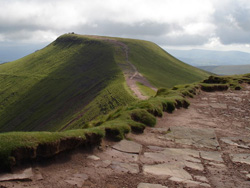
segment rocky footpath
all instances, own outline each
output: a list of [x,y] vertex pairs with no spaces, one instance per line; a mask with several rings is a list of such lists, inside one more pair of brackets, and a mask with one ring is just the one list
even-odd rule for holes
[[160,188],[191,187],[216,187],[220,188],[225,187],[237,187],[246,188],[250,187],[250,85],[245,85],[244,89],[239,91],[207,92],[202,92],[193,99],[191,99],[191,106],[187,109],[178,109],[172,114],[165,113],[163,117],[158,119],[156,127],[152,128],[146,128],[143,134],[132,134],[127,135],[127,139],[117,143],[108,140],[104,140],[101,146],[92,151],[75,151],[68,155],[63,154],[44,162],[35,163],[30,166],[25,166],[21,169],[16,169],[16,173],[0,175],[0,187],[17,187],[38,188],[42,187],[51,188],[61,187],[98,188]]

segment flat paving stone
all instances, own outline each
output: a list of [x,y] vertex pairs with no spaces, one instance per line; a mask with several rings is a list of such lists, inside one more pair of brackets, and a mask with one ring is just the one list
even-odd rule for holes
[[137,164],[130,163],[126,163],[114,161],[113,163],[112,161],[111,168],[116,171],[123,172],[127,173],[128,172],[132,174],[136,174],[139,173],[139,165]]
[[225,143],[229,145],[236,146],[240,148],[246,149],[250,149],[250,138],[242,137],[223,137],[225,138],[221,138],[220,140]]
[[233,162],[244,163],[250,165],[250,154],[242,153],[240,154],[230,154],[230,157]]
[[113,146],[112,147],[112,148],[122,152],[129,153],[138,154],[140,153],[142,149],[142,145],[135,142],[133,141],[123,140],[121,141],[117,144]]
[[144,174],[150,174],[158,176],[168,176],[180,178],[186,180],[192,180],[192,176],[185,170],[184,170],[182,165],[174,164],[169,164],[164,163],[164,164],[149,165],[145,165],[143,166],[143,170]]
[[65,180],[65,182],[66,182],[71,185],[76,186],[80,188],[83,186],[84,182],[85,181],[89,178],[88,175],[84,174],[74,174],[73,176]]
[[185,180],[181,178],[176,177],[172,177],[168,179],[175,182],[186,184],[184,185],[188,185],[186,186],[190,188],[193,187],[211,187],[209,184],[201,182],[190,180]]
[[197,179],[199,181],[207,183],[209,182],[207,178],[204,176],[194,176],[196,180]]
[[101,153],[99,153],[99,157],[103,160],[108,160],[112,159],[113,160],[122,162],[125,161],[133,162],[138,161],[138,154],[128,153],[116,150],[117,149],[108,148],[107,150]]
[[203,171],[204,169],[203,165],[201,163],[199,151],[197,151],[189,149],[182,149],[170,148],[166,148],[162,151],[154,152],[145,152],[143,156],[141,156],[141,161],[145,163],[165,163],[172,164],[178,166],[178,168],[182,168],[187,167],[191,168],[195,170]]
[[160,185],[161,184],[153,184],[145,183],[141,183],[136,187],[139,188],[168,188],[168,187]]
[[215,152],[201,151],[200,154],[202,158],[206,160],[219,162],[222,163],[224,162],[221,156],[221,153],[219,152]]
[[165,135],[165,137],[167,140],[171,140],[177,143],[182,144],[190,145],[198,147],[216,149],[220,149],[219,144],[217,140],[217,138],[213,129],[206,129],[204,128],[200,129],[194,128],[190,128],[181,126],[175,127],[177,126],[172,126],[170,127],[170,131],[169,133]]
[[32,180],[33,174],[32,168],[28,168],[20,172],[16,173],[11,173],[5,174],[0,176],[0,182],[7,181],[11,181],[20,180],[24,181],[24,180],[28,181]]
[[227,105],[225,104],[215,103],[210,104],[211,107],[217,109],[227,109]]

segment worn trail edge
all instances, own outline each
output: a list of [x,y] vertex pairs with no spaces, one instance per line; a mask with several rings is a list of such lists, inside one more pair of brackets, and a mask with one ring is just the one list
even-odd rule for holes
[[[165,113],[162,118],[158,118],[158,122],[156,128],[147,128],[143,134],[128,134],[127,139],[117,143],[105,140],[100,147],[88,152],[76,151],[69,156],[59,156],[48,161],[40,163],[35,163],[30,167],[22,169],[16,174],[7,174],[0,176],[0,187],[51,187],[55,188],[59,187],[100,188],[149,188],[202,187],[237,187],[246,188],[250,187],[250,126],[249,122],[250,118],[250,85],[247,85],[243,90],[239,91],[207,92],[202,92],[193,99],[191,99],[191,106],[187,109],[179,109],[172,114]],[[17,181],[22,178],[30,181]],[[12,178],[16,181],[6,181]]]
[[128,46],[124,43],[116,40],[114,39],[105,38],[96,36],[89,36],[91,37],[103,40],[121,48],[124,54],[125,60],[127,66],[126,66],[119,64],[118,64],[123,72],[126,82],[128,86],[136,96],[138,98],[142,100],[144,100],[148,98],[148,96],[143,95],[139,89],[136,83],[137,82],[141,83],[146,86],[154,90],[155,91],[157,91],[157,88],[153,87],[149,82],[143,75],[139,73],[137,69],[129,60],[129,50]]

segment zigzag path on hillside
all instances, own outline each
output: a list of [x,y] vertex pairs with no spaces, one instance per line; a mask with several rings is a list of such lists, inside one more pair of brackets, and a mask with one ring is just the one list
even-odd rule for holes
[[148,99],[148,96],[143,95],[138,87],[136,83],[138,82],[154,90],[155,91],[157,91],[157,88],[153,87],[145,77],[141,74],[139,72],[135,66],[129,61],[129,50],[128,46],[124,43],[114,39],[112,39],[96,36],[88,36],[94,38],[103,40],[121,48],[123,50],[126,62],[128,66],[125,67],[118,64],[121,69],[122,70],[125,77],[126,82],[129,87],[135,95],[138,98],[142,100]]
[[[6,174],[0,175],[0,188],[8,187],[45,188],[66,188],[70,187],[89,188],[156,188],[199,187],[197,188],[214,187],[219,188],[228,187],[250,188],[250,126],[249,122],[250,118],[250,85],[246,85],[242,91],[202,92],[194,98],[190,100],[191,104],[188,109],[178,109],[173,114],[165,113],[163,117],[158,119],[156,127],[152,128],[146,128],[143,134],[135,134],[131,133],[127,135],[127,139],[118,143],[104,140],[100,147],[89,151],[74,151],[69,155],[60,155],[50,160],[24,167],[14,174]],[[21,178],[23,181],[16,181]]]

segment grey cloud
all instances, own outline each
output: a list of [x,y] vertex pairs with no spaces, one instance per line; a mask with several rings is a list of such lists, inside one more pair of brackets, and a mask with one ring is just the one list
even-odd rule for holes
[[182,28],[177,25],[170,24],[166,23],[157,23],[150,21],[144,21],[133,23],[134,24],[122,23],[114,22],[106,20],[107,21],[100,21],[90,24],[88,24],[76,27],[76,32],[88,33],[92,33],[106,35],[121,36],[160,36],[173,30],[173,29],[178,30],[182,30],[180,29]]
[[214,15],[214,23],[217,27],[216,32],[216,34],[220,39],[223,44],[243,44],[250,43],[250,9],[246,7],[239,5],[236,0],[236,2],[231,2],[231,4],[227,4],[223,9],[217,9]]
[[76,33],[94,34],[98,35],[119,36],[133,38],[135,38],[152,41],[160,45],[175,45],[179,46],[186,45],[203,45],[209,40],[209,36],[195,35],[191,35],[183,33],[182,35],[178,36],[167,36],[168,33],[175,32],[183,32],[182,26],[176,24],[160,23],[156,23],[148,21],[143,21],[132,24],[119,23],[115,22],[107,21],[97,22],[94,24],[83,25],[79,27],[74,28]]
[[167,36],[153,37],[149,37],[148,40],[153,41],[158,44],[164,46],[166,45],[171,46],[182,46],[191,45],[195,46],[202,45],[206,44],[208,42],[209,38],[208,36],[197,35],[181,34],[183,35],[175,36]]

